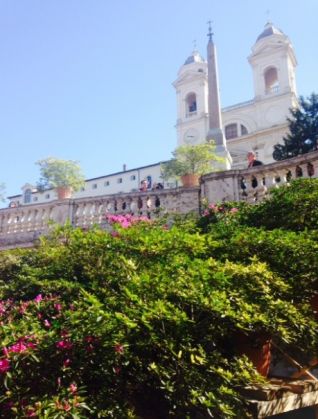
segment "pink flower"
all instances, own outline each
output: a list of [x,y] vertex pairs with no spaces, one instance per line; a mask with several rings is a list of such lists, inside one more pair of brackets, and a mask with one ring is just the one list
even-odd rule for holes
[[67,412],[71,410],[71,405],[66,401],[65,401],[63,406],[63,410],[65,410]]
[[235,207],[230,210],[231,213],[235,213],[239,211],[237,207],[236,209]]
[[116,375],[119,375],[121,371],[121,368],[119,367],[114,367],[114,369],[113,369]]
[[111,234],[112,237],[119,237],[120,236],[119,232],[115,231],[112,231]]
[[59,303],[58,303],[54,304],[54,306],[55,310],[59,312],[62,311],[62,305]]
[[30,342],[26,342],[22,339],[16,343],[8,348],[7,349],[8,352],[11,353],[20,353],[25,352],[25,351],[30,348],[33,349],[37,346],[34,343]]
[[76,393],[77,389],[77,385],[75,383],[71,383],[69,388],[70,388],[71,393],[74,394]]
[[3,354],[6,356],[8,356],[9,352],[7,348],[5,347],[3,347]]
[[49,320],[45,319],[44,322],[44,326],[48,328],[52,327],[51,326],[51,322],[50,324]]
[[116,344],[114,347],[115,352],[121,354],[125,353],[124,352],[124,346],[120,344]]
[[31,407],[32,408],[28,408],[26,414],[27,417],[37,417],[37,415],[34,409]]
[[73,346],[72,342],[71,342],[68,340],[61,340],[56,343],[56,347],[60,349],[67,350],[71,349]]
[[19,313],[22,314],[24,314],[27,309],[29,305],[29,302],[25,302],[21,303],[21,305],[19,309]]
[[63,367],[65,368],[69,366],[71,363],[71,361],[68,357],[63,363]]
[[5,358],[5,359],[0,360],[0,373],[2,373],[2,374],[7,372],[10,368],[10,364],[9,360]]
[[42,294],[40,294],[36,296],[34,300],[36,303],[40,303],[43,299]]
[[206,216],[204,217],[209,216],[209,211],[206,209],[203,214],[203,216]]

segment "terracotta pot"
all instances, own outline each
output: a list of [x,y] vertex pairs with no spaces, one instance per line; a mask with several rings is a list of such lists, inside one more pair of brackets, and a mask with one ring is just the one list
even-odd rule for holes
[[183,187],[188,188],[186,187],[191,187],[198,186],[199,184],[199,176],[194,174],[187,174],[182,176],[181,175],[181,180]]
[[259,374],[263,375],[265,378],[268,375],[271,361],[271,340],[269,336],[265,335],[257,334],[245,335],[242,333],[240,333],[235,336],[234,340],[235,348],[235,352],[239,355],[246,355],[249,359],[254,365]]
[[72,188],[70,187],[57,187],[56,189],[58,200],[62,200],[71,198],[72,194]]

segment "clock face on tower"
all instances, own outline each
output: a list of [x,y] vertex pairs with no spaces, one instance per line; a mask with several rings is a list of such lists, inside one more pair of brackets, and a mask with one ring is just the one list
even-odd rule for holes
[[189,144],[192,145],[196,144],[199,138],[199,134],[197,130],[193,128],[188,129],[184,135],[184,140],[185,144]]

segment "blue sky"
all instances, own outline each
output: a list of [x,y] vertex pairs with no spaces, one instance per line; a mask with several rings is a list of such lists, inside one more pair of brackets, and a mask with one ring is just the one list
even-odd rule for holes
[[124,163],[130,168],[153,163],[170,158],[176,143],[175,123],[176,119],[175,93],[172,84],[180,67],[192,50],[194,39],[200,52],[205,56],[207,23],[210,18],[213,22],[214,40],[218,50],[220,89],[222,107],[253,98],[253,80],[247,57],[257,37],[261,33],[268,18],[291,39],[298,59],[297,80],[298,93],[307,96],[313,91],[318,92],[317,83],[318,66],[317,51],[318,27],[318,0],[292,1],[288,0],[160,0],[50,0],[0,0],[0,121],[1,161],[0,182],[5,182],[7,195],[18,194],[24,182],[36,183],[40,174],[35,161],[50,156],[79,161],[87,178],[120,171]]

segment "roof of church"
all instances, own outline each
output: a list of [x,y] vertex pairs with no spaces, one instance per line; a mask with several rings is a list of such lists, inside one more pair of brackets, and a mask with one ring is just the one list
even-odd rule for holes
[[256,41],[257,42],[262,39],[269,36],[274,35],[284,35],[284,34],[281,30],[277,28],[270,22],[268,22],[265,26],[263,31],[258,37]]
[[204,62],[204,60],[201,55],[200,55],[198,51],[194,50],[191,55],[187,58],[184,64],[184,65],[191,64],[196,62],[201,63],[199,62]]

